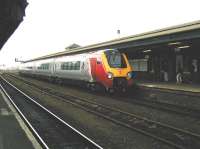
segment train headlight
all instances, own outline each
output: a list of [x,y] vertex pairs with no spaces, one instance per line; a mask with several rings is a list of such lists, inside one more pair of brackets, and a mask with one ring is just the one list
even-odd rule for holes
[[127,74],[127,78],[130,79],[132,78],[132,72],[128,72]]
[[109,71],[107,75],[108,79],[112,79],[113,78],[113,74],[110,72]]

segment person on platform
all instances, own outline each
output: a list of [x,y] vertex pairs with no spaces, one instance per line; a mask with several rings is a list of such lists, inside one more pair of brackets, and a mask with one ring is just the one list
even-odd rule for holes
[[176,78],[177,83],[182,83],[183,81],[183,74],[181,69],[179,69],[177,73]]

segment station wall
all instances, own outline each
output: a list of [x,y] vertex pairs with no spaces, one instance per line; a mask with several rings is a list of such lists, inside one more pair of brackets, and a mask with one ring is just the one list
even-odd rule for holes
[[183,82],[188,83],[200,83],[200,54],[199,50],[200,46],[198,47],[192,47],[184,49],[179,49],[179,50],[172,48],[170,48],[166,49],[161,47],[161,48],[150,51],[147,53],[139,52],[131,53],[127,53],[129,60],[130,64],[133,66],[134,70],[136,73],[136,79],[141,80],[151,81],[168,82],[176,82],[176,77],[177,73],[182,72]]

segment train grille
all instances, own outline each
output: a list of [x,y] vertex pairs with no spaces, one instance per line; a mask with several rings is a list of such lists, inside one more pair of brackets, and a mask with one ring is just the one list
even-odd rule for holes
[[113,80],[113,87],[119,89],[126,88],[127,87],[127,83],[126,78],[115,77]]

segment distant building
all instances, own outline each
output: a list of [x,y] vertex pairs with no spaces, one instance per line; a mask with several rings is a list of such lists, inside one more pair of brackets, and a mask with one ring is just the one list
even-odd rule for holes
[[65,50],[70,50],[81,47],[81,46],[75,43],[72,44],[65,48]]

